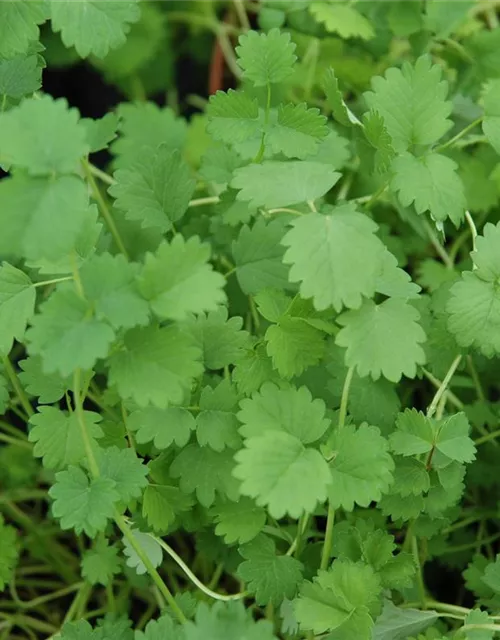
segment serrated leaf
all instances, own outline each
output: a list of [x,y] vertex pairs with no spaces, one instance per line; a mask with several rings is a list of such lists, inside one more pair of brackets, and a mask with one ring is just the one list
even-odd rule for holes
[[482,124],[483,131],[495,151],[500,154],[500,111],[499,107],[500,95],[500,79],[494,79],[488,83],[486,92],[483,100],[484,112],[484,116]]
[[154,484],[148,484],[144,492],[142,503],[142,514],[146,519],[149,525],[156,531],[162,533],[166,531],[171,527],[179,513],[189,511],[194,505],[194,499],[190,496],[185,494],[178,488],[174,486]]
[[297,519],[304,513],[311,513],[318,503],[326,501],[327,489],[331,479],[327,464],[319,452],[312,448],[306,448],[298,438],[283,431],[268,430],[261,435],[249,437],[245,441],[245,447],[235,454],[237,465],[234,470],[234,474],[242,483],[240,490],[242,494],[255,499],[258,506],[266,506],[272,517],[278,519],[287,514]]
[[108,325],[96,319],[89,313],[91,309],[87,302],[78,296],[72,285],[61,285],[40,308],[40,313],[34,316],[26,335],[30,355],[37,355],[41,357],[44,371],[50,373],[57,372],[64,377],[79,369],[88,370],[92,368],[98,359],[106,357],[111,343],[114,339],[114,332]]
[[78,111],[69,108],[65,99],[54,100],[51,96],[45,95],[37,99],[26,99],[19,106],[0,114],[0,162],[14,165],[26,169],[31,175],[49,175],[55,173],[74,173],[78,171],[78,162],[89,152],[85,129],[79,121]]
[[277,29],[272,29],[267,33],[259,33],[255,31],[251,31],[239,37],[239,45],[236,49],[239,65],[242,69],[244,78],[250,81],[257,87],[281,82],[291,75],[296,58],[295,53],[295,44],[291,42],[290,34],[281,32]]
[[242,227],[238,237],[232,244],[232,250],[235,262],[238,281],[244,293],[252,295],[268,287],[288,287],[288,267],[282,261],[284,250],[280,243],[285,232],[283,225],[278,221],[267,223],[262,219],[258,219],[251,229],[247,226]]
[[92,585],[100,584],[105,586],[109,584],[113,577],[120,572],[120,564],[117,547],[109,544],[104,538],[98,538],[92,548],[88,550],[83,554],[81,563],[82,569],[82,576]]
[[282,243],[288,247],[283,259],[286,264],[291,264],[289,279],[293,282],[300,282],[300,293],[303,298],[312,298],[316,309],[323,310],[332,305],[339,312],[344,305],[354,309],[360,306],[364,296],[372,297],[376,289],[376,275],[381,265],[385,249],[383,244],[374,234],[377,228],[369,218],[357,212],[351,204],[338,206],[330,215],[312,213],[293,221],[293,227],[283,238]]
[[234,466],[234,452],[228,448],[221,452],[217,452],[207,447],[200,447],[194,443],[184,448],[177,456],[171,466],[171,473],[173,477],[180,478],[180,487],[185,494],[195,492],[199,502],[206,507],[210,507],[213,503],[217,494],[224,497],[228,497],[232,500],[236,500],[239,494],[238,485],[232,474]]
[[412,378],[416,376],[417,366],[425,363],[425,354],[421,345],[427,338],[418,322],[420,315],[415,307],[398,298],[391,298],[377,306],[372,300],[365,301],[360,309],[343,313],[337,320],[343,327],[336,337],[336,344],[346,348],[346,364],[350,367],[356,367],[357,372],[361,377],[369,375],[376,381],[381,375],[393,382],[398,382],[403,375]]
[[433,448],[435,441],[435,431],[434,422],[423,414],[415,409],[406,409],[404,412],[399,414],[396,422],[397,430],[391,435],[390,440],[392,450],[399,455],[407,456],[418,455],[429,452]]
[[116,200],[115,205],[124,211],[128,219],[139,222],[143,228],[154,228],[164,232],[172,229],[173,224],[182,218],[187,209],[195,187],[195,181],[190,170],[177,149],[172,150],[163,143],[153,154],[149,149],[142,152],[133,163],[123,169],[119,169],[114,175],[116,182],[108,191]]
[[110,112],[99,119],[86,118],[82,118],[80,122],[85,127],[86,133],[86,140],[91,154],[108,148],[109,144],[117,137],[117,131],[119,124],[119,118],[117,114]]
[[238,566],[238,575],[246,584],[248,589],[255,597],[256,603],[264,607],[270,603],[277,605],[285,598],[291,599],[295,596],[302,578],[303,564],[294,558],[285,555],[277,556],[274,541],[261,533],[257,538],[239,548],[239,553],[246,560]]
[[373,91],[365,92],[365,98],[370,108],[375,110],[382,116],[396,152],[406,151],[411,145],[429,145],[440,139],[450,128],[451,122],[448,118],[452,109],[451,102],[446,101],[449,84],[441,79],[442,73],[441,68],[438,64],[433,65],[430,56],[424,55],[419,58],[413,66],[408,63],[403,64],[402,69],[390,68],[383,77],[372,78]]
[[349,511],[353,510],[355,504],[367,508],[372,501],[378,501],[391,484],[393,477],[394,463],[388,452],[388,441],[382,437],[378,428],[362,424],[357,430],[350,424],[333,433],[328,445],[332,452],[332,459],[329,465],[331,476],[331,483],[329,490],[330,505],[334,508],[341,507]]
[[136,630],[134,638],[136,640],[178,640],[179,631],[172,619],[167,613],[156,620],[150,620],[143,631]]
[[235,413],[238,401],[238,397],[229,380],[225,379],[214,389],[206,386],[201,393],[199,404],[200,411],[196,419],[197,442],[202,446],[208,446],[217,451],[221,451],[226,447],[237,449],[241,444],[241,439],[238,433],[238,422]]
[[[85,442],[76,413],[68,414],[53,406],[41,406],[38,410],[30,419],[31,428],[29,434],[29,441],[35,443],[33,453],[35,457],[43,458],[43,466],[49,469],[60,469],[83,462],[86,458]],[[97,446],[96,440],[103,436],[103,431],[98,424],[102,419],[100,415],[94,412],[84,411],[83,414],[87,431],[87,438],[95,453]]]
[[268,355],[272,358],[273,364],[282,378],[288,379],[301,374],[308,368],[318,363],[324,355],[325,349],[324,334],[310,325],[301,318],[283,317],[278,324],[269,326],[266,332],[265,337]]
[[360,124],[360,122],[348,108],[343,99],[343,97],[338,84],[338,80],[332,67],[329,67],[325,73],[322,80],[322,88],[327,98],[328,104],[331,109],[336,120],[343,125],[349,127],[355,124]]
[[194,418],[188,410],[182,407],[169,407],[164,409],[155,407],[149,407],[137,410],[131,413],[128,419],[128,425],[130,429],[136,433],[136,439],[138,443],[143,444],[152,441],[157,449],[165,449],[171,446],[175,442],[176,446],[183,447],[188,443],[191,433],[196,427],[196,423]]
[[121,449],[115,446],[104,449],[99,449],[96,457],[100,473],[100,477],[111,480],[115,483],[114,489],[118,494],[122,503],[127,504],[134,498],[139,498],[148,483],[147,477],[148,469],[141,460],[131,448],[125,448]]
[[348,4],[342,4],[338,2],[329,3],[325,2],[312,2],[309,8],[310,12],[316,20],[324,26],[327,32],[332,33],[336,33],[342,38],[360,38],[366,40],[373,38],[376,34],[367,18],[357,11],[355,7]]
[[174,325],[159,328],[154,326],[128,331],[124,338],[124,347],[109,358],[109,383],[114,385],[122,398],[132,399],[140,406],[144,407],[151,404],[159,408],[166,408],[170,403],[177,404],[182,402],[185,392],[190,389],[193,379],[202,372],[199,349],[194,345],[190,337]]
[[469,438],[470,426],[466,416],[462,411],[446,418],[439,423],[436,438],[436,449],[448,458],[463,463],[471,463],[475,458],[476,448],[473,441]]
[[395,151],[392,145],[392,139],[388,132],[383,117],[377,112],[372,110],[363,116],[363,130],[367,140],[376,150],[375,157],[375,168],[380,173],[385,173],[390,167],[395,155]]
[[6,60],[0,60],[0,95],[15,99],[19,99],[26,95],[33,93],[41,87],[42,71],[42,67],[38,55],[19,55]]
[[260,164],[252,164],[236,169],[230,186],[239,190],[238,199],[250,202],[253,207],[264,207],[268,209],[284,207],[315,200],[326,194],[336,183],[340,177],[340,173],[333,171],[331,167],[318,162],[292,160],[287,162],[271,161],[266,161]]
[[194,622],[190,621],[186,622],[184,626],[185,640],[206,640],[235,639],[245,638],[245,640],[278,640],[273,633],[272,624],[266,620],[255,621],[241,602],[217,602],[210,608],[204,602],[198,605]]
[[11,351],[14,339],[22,342],[27,325],[34,313],[36,294],[32,281],[25,273],[4,262],[0,268],[0,353],[6,356]]
[[435,153],[431,153],[417,158],[409,153],[403,153],[393,161],[391,167],[393,174],[391,185],[392,190],[396,192],[402,205],[408,208],[412,203],[419,214],[429,211],[434,220],[443,221],[449,218],[458,227],[464,216],[467,204],[463,184],[456,172],[457,166],[455,162],[445,156]]
[[255,538],[263,528],[267,519],[265,510],[263,508],[256,506],[255,502],[246,497],[242,497],[236,502],[220,501],[212,507],[211,512],[217,524],[215,528],[216,535],[224,537],[225,543],[229,545],[235,543],[244,544]]
[[48,374],[43,371],[42,361],[39,356],[31,356],[26,359],[19,362],[21,370],[18,376],[21,382],[28,393],[37,397],[40,404],[51,404],[60,400],[71,386],[72,383],[71,379],[62,377],[56,373]]
[[71,0],[58,0],[51,3],[51,15],[52,27],[55,32],[60,32],[62,41],[66,47],[75,47],[80,57],[85,58],[92,54],[100,58],[104,58],[110,50],[118,47],[124,43],[130,24],[138,20],[140,16],[140,11],[137,0],[129,0],[120,2],[93,0],[82,0],[76,4]]
[[278,108],[277,123],[270,126],[265,137],[265,144],[269,144],[275,154],[282,154],[289,158],[296,158],[303,159],[313,154],[317,150],[319,142],[327,136],[328,130],[325,117],[320,114],[319,109],[307,107],[306,103],[280,105]]
[[49,491],[49,495],[54,501],[52,508],[54,516],[60,519],[60,525],[63,530],[74,528],[77,534],[84,532],[91,538],[104,529],[108,521],[114,514],[114,506],[120,497],[115,488],[115,482],[107,478],[98,478],[89,480],[86,474],[79,467],[71,466],[65,471],[61,471],[56,474],[56,482]]
[[262,125],[259,116],[258,101],[243,92],[230,89],[228,92],[218,91],[210,97],[206,110],[206,114],[209,120],[207,128],[208,133],[215,139],[230,145],[241,142],[258,134]]
[[8,58],[18,54],[27,52],[31,41],[38,40],[40,33],[38,26],[44,22],[49,16],[49,4],[44,0],[39,1],[25,2],[3,2],[0,7],[0,56]]
[[[132,528],[131,533],[140,547],[148,558],[153,567],[158,567],[161,563],[163,559],[163,553],[162,548],[156,540],[150,534]],[[124,553],[127,557],[126,563],[129,567],[134,568],[137,574],[142,575],[146,573],[147,569],[128,540],[124,537]]]
[[225,303],[225,294],[223,290],[226,281],[222,275],[214,271],[209,263],[210,249],[208,245],[202,244],[196,235],[185,241],[181,235],[176,235],[170,243],[164,242],[160,245],[155,254],[148,253],[139,280],[139,287],[142,294],[150,302],[153,312],[162,319],[183,320],[190,314],[216,310],[219,304]]
[[424,631],[428,627],[435,623],[438,619],[439,615],[436,611],[422,611],[417,609],[397,608],[391,601],[386,600],[381,614],[375,623],[373,631],[373,640],[404,640],[409,637]]

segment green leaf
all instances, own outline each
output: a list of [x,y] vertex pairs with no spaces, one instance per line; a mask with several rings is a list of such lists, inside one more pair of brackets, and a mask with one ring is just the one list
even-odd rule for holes
[[492,589],[495,593],[500,593],[500,556],[496,555],[495,562],[488,563],[484,570],[481,580],[485,584]]
[[299,104],[293,104],[279,105],[278,110],[277,123],[271,126],[265,136],[265,144],[269,144],[275,154],[282,154],[289,158],[296,158],[303,159],[315,153],[318,147],[319,142],[327,136],[328,132],[327,121],[317,108],[308,108],[304,102]]
[[171,475],[176,478],[180,478],[180,487],[183,492],[188,493],[196,492],[197,500],[205,507],[210,507],[214,502],[216,494],[223,497],[228,497],[232,500],[237,500],[239,495],[238,485],[232,474],[234,466],[234,451],[227,449],[221,452],[217,452],[207,447],[200,447],[194,443],[184,448],[177,456],[171,466]]
[[259,116],[258,101],[243,92],[230,89],[228,92],[218,91],[210,97],[206,110],[206,114],[209,120],[207,128],[208,133],[215,139],[230,145],[242,142],[258,134],[262,126]]
[[235,170],[231,186],[239,190],[238,199],[250,202],[253,207],[264,207],[268,209],[284,207],[315,200],[326,194],[336,183],[340,177],[340,173],[333,171],[331,167],[317,162],[292,160],[287,162],[273,161],[266,161],[260,164],[250,164]]
[[319,452],[311,448],[306,448],[298,438],[283,431],[267,430],[261,435],[250,437],[245,440],[245,447],[236,453],[235,459],[238,463],[233,473],[242,483],[240,490],[242,494],[255,499],[258,506],[266,506],[271,516],[276,519],[282,518],[287,514],[296,519],[304,513],[312,513],[317,504],[326,500],[328,486],[331,480],[327,464]]
[[17,54],[26,53],[31,42],[39,39],[40,32],[38,26],[48,19],[48,4],[45,0],[36,1],[4,2],[0,5],[0,57],[9,58]]
[[156,531],[163,533],[169,530],[179,513],[188,511],[192,509],[195,503],[193,498],[185,494],[178,488],[173,486],[154,484],[149,484],[144,491],[142,505],[142,514],[146,519],[149,525]]
[[409,153],[403,153],[396,158],[392,164],[393,177],[391,183],[391,189],[397,193],[399,200],[403,206],[407,207],[414,203],[415,210],[420,214],[429,211],[433,219],[437,221],[443,221],[449,218],[457,228],[463,218],[467,204],[463,184],[456,171],[457,167],[456,163],[447,157],[433,152],[418,158]]
[[14,339],[22,342],[27,325],[34,313],[36,294],[33,284],[28,276],[23,272],[4,262],[0,268],[0,353],[6,355],[12,350]]
[[323,310],[331,306],[338,312],[345,306],[355,309],[361,305],[364,296],[373,297],[377,286],[377,274],[380,270],[385,249],[380,240],[374,235],[377,227],[369,218],[357,212],[352,204],[337,206],[330,215],[312,213],[293,221],[293,227],[284,237],[282,243],[288,248],[283,259],[286,264],[291,264],[289,279],[293,282],[300,282],[300,295],[305,298],[312,298],[316,309]]
[[96,318],[110,323],[114,329],[127,329],[139,325],[147,325],[149,318],[149,308],[147,302],[139,295],[135,280],[139,269],[137,264],[128,263],[123,255],[113,256],[107,253],[93,257],[85,263],[80,273],[81,280],[86,297],[92,304]]
[[238,433],[238,424],[235,412],[239,398],[229,380],[225,378],[218,386],[213,389],[207,386],[202,390],[199,403],[199,411],[196,421],[197,442],[202,446],[208,446],[217,451],[221,451],[226,447],[237,449],[241,444],[241,439]]
[[188,621],[184,625],[185,640],[212,640],[231,639],[238,640],[242,639],[249,640],[278,640],[273,633],[272,624],[266,620],[260,620],[255,622],[250,613],[241,602],[217,602],[210,608],[204,602],[198,605],[194,622]]
[[259,33],[255,31],[251,31],[239,37],[239,45],[236,49],[239,65],[243,71],[243,77],[258,87],[281,82],[290,76],[293,72],[294,63],[297,59],[295,55],[295,44],[291,42],[290,33],[282,33],[277,29],[272,29],[267,33]]
[[320,439],[331,423],[325,416],[325,403],[319,399],[312,399],[311,393],[308,388],[304,386],[298,389],[291,387],[281,389],[273,384],[267,383],[262,386],[259,392],[254,394],[251,399],[243,399],[240,404],[241,409],[237,416],[243,426],[239,429],[244,438],[263,436],[270,431],[281,431],[295,437],[304,444],[310,444]]
[[2,234],[0,238],[0,253],[5,256],[11,256],[35,262],[41,260],[56,262],[67,257],[75,247],[89,211],[87,190],[84,182],[75,176],[64,176],[53,179],[31,179],[20,174],[13,177],[2,180],[0,184],[0,224],[2,228]]
[[[464,619],[464,629],[466,640],[493,640],[495,634],[493,630],[488,628],[488,625],[492,625],[493,621],[490,618],[488,612],[477,609],[473,609]],[[477,624],[479,628],[474,628]],[[486,628],[481,628],[481,626],[486,626]],[[472,628],[468,628],[469,624]]]
[[375,157],[375,168],[380,173],[384,173],[388,171],[395,156],[395,152],[392,143],[392,139],[388,132],[383,117],[377,112],[372,110],[363,116],[363,130],[367,140],[376,150]]
[[447,82],[442,80],[442,71],[440,65],[432,64],[431,56],[426,55],[419,57],[414,66],[406,62],[401,69],[390,68],[383,77],[372,78],[372,91],[365,93],[365,98],[369,107],[379,113],[384,120],[388,132],[392,139],[396,152],[406,151],[411,145],[429,145],[440,139],[449,129],[452,123],[448,118],[452,109],[451,102],[446,101],[448,86]]
[[398,608],[389,600],[385,600],[383,610],[381,614],[377,619],[373,631],[373,640],[398,640],[412,636],[424,631],[428,627],[437,622],[439,615],[436,611],[423,611],[416,609]]
[[214,518],[216,523],[215,532],[217,536],[223,536],[226,544],[230,545],[236,542],[243,544],[252,540],[262,531],[267,519],[265,510],[263,508],[256,506],[255,502],[245,497],[240,497],[237,502],[219,501],[211,508],[211,514]]
[[128,419],[128,427],[136,433],[136,439],[139,444],[143,444],[152,441],[157,449],[168,449],[173,443],[182,448],[188,443],[192,431],[196,429],[196,423],[191,413],[183,407],[170,407],[166,408],[149,407],[137,410],[131,413]]
[[26,95],[33,93],[41,88],[42,68],[38,55],[18,55],[13,58],[5,60],[0,60],[0,95],[15,99],[19,99]]
[[324,334],[310,325],[301,318],[292,318],[284,316],[277,325],[271,325],[267,330],[265,336],[268,355],[273,359],[273,364],[282,378],[290,378],[300,375],[308,368],[318,363],[323,356],[325,349]]
[[500,304],[500,295],[496,281],[490,281],[482,279],[474,272],[465,271],[462,275],[461,279],[452,286],[446,309],[449,315],[448,320],[448,329],[454,336],[458,344],[463,347],[473,347],[489,358],[500,353]]
[[310,12],[316,20],[324,26],[327,32],[332,33],[336,33],[342,38],[348,39],[352,37],[367,40],[374,37],[375,33],[368,19],[356,10],[354,6],[337,2],[330,3],[324,2],[312,2],[309,8]]
[[500,79],[494,79],[488,83],[486,92],[483,99],[484,115],[482,126],[483,131],[491,145],[499,155],[500,153],[500,110],[499,106],[500,98]]
[[237,362],[233,372],[233,381],[236,383],[239,393],[243,395],[250,395],[261,387],[264,382],[279,382],[280,378],[276,371],[273,368],[271,359],[267,355],[264,345],[257,345],[255,349],[247,351],[245,355]]
[[436,449],[448,458],[463,463],[469,463],[475,460],[475,456],[476,448],[473,441],[469,438],[470,426],[465,413],[461,412],[446,418],[439,422],[436,440]]
[[336,560],[329,571],[319,571],[313,582],[305,582],[301,589],[299,598],[295,602],[295,613],[302,629],[311,630],[317,635],[328,631],[335,633],[334,637],[350,640],[371,640],[373,627],[373,611],[378,608],[381,586],[378,578],[371,567],[365,564]]
[[119,2],[92,0],[83,0],[76,4],[71,0],[59,0],[51,3],[51,15],[52,27],[55,32],[60,32],[61,38],[66,47],[74,47],[81,58],[85,58],[92,54],[100,58],[104,58],[110,50],[118,47],[125,43],[126,37],[130,24],[138,20],[140,16],[140,12],[137,0],[130,0]]
[[90,370],[100,358],[106,358],[111,343],[114,339],[114,332],[108,325],[94,318],[91,314],[91,308],[87,302],[78,296],[72,285],[61,285],[40,307],[40,313],[34,316],[26,335],[30,355],[37,355],[41,357],[44,371],[48,373],[58,373],[65,378],[77,369]]
[[388,441],[382,437],[378,428],[364,424],[356,429],[353,425],[348,425],[334,432],[328,444],[332,459],[329,464],[331,476],[331,483],[329,489],[329,496],[331,507],[336,508],[341,507],[348,511],[352,511],[355,504],[367,508],[372,501],[378,501],[391,484],[393,477],[394,463],[388,452]]
[[201,374],[200,353],[189,336],[175,326],[159,327],[152,326],[131,330],[125,335],[123,348],[112,355],[109,359],[109,383],[115,386],[120,396],[125,399],[132,399],[140,406],[144,407],[151,404],[159,408],[166,408],[170,403],[177,404],[182,402],[185,393],[190,389],[194,378]]
[[19,362],[21,370],[18,376],[21,382],[28,393],[38,397],[39,404],[51,404],[56,402],[62,398],[67,390],[71,387],[72,383],[71,379],[62,377],[56,373],[48,374],[44,372],[41,358],[38,356],[31,356],[26,359]]
[[115,503],[121,498],[115,488],[115,482],[108,478],[98,478],[89,480],[86,474],[78,467],[71,466],[65,471],[61,471],[56,474],[56,482],[49,491],[49,495],[54,501],[52,508],[54,516],[60,519],[60,525],[63,530],[74,528],[77,534],[84,532],[92,538],[100,531],[104,530],[109,519],[114,516]]
[[97,460],[101,478],[113,480],[115,484],[114,488],[123,503],[127,504],[134,498],[139,498],[148,482],[146,477],[148,473],[148,468],[144,465],[142,461],[131,448],[119,448],[115,446],[98,450]]
[[273,539],[261,534],[256,538],[239,548],[239,552],[245,560],[238,566],[238,575],[245,583],[250,593],[255,594],[255,600],[258,605],[265,606],[271,603],[278,606],[284,598],[292,599],[296,594],[298,587],[302,580],[303,565],[293,557],[284,555],[277,556]]
[[186,241],[179,233],[170,243],[164,242],[160,245],[155,254],[148,253],[139,281],[140,292],[149,301],[155,314],[162,319],[183,320],[191,313],[199,313],[216,310],[219,304],[225,303],[225,294],[223,290],[226,281],[222,275],[214,271],[208,261],[210,256],[210,246],[203,244],[197,236],[193,236]]
[[277,220],[267,223],[262,218],[257,220],[253,227],[243,226],[238,237],[232,244],[232,250],[235,262],[238,281],[243,292],[250,295],[254,294],[268,287],[289,287],[288,280],[288,267],[282,261],[284,250],[280,243],[283,237],[285,230],[281,222]]
[[124,211],[127,219],[139,222],[143,228],[156,228],[162,232],[172,229],[173,224],[181,219],[186,212],[196,184],[189,167],[183,159],[178,150],[172,150],[164,144],[159,146],[153,155],[149,149],[142,152],[135,161],[123,169],[119,169],[114,175],[116,182],[108,191],[116,200],[115,205]]
[[156,620],[150,620],[146,626],[144,631],[136,631],[134,636],[135,640],[178,640],[179,636],[179,630],[168,614],[166,614]]
[[[430,485],[430,481],[429,474],[425,467],[425,463],[415,458],[403,458],[396,456],[394,459],[395,463],[394,480],[391,490],[397,491],[398,494],[404,497],[413,495],[418,496],[429,491]],[[414,446],[418,448],[420,444],[424,447],[424,442],[420,443],[417,435],[414,440],[412,437],[405,441],[405,435],[402,439],[399,434],[396,440],[396,432],[390,437],[391,448],[394,452],[396,446],[400,446],[403,448]],[[400,421],[400,417],[398,417],[398,425]]]
[[404,412],[399,414],[396,423],[397,430],[390,437],[391,448],[396,453],[403,456],[409,456],[418,455],[429,452],[433,448],[435,440],[435,433],[434,422],[423,414],[415,409],[406,409]]
[[[76,413],[65,413],[55,407],[49,406],[41,406],[38,410],[30,419],[31,428],[29,434],[29,441],[35,443],[33,453],[35,457],[43,458],[43,466],[49,469],[62,469],[69,465],[76,465],[86,460],[85,442]],[[87,431],[87,438],[95,453],[97,449],[96,440],[103,436],[103,431],[98,424],[102,419],[99,414],[85,410],[83,414]]]
[[335,118],[339,123],[347,127],[349,127],[355,124],[360,124],[360,121],[357,119],[344,102],[342,94],[339,88],[338,80],[332,67],[329,67],[325,73],[322,80],[322,87],[327,99],[328,105],[332,111]]
[[420,315],[414,306],[401,299],[391,298],[378,305],[370,300],[364,302],[360,309],[346,312],[336,319],[343,327],[336,337],[336,344],[346,348],[346,366],[355,367],[357,372],[361,377],[369,375],[376,381],[381,375],[393,382],[398,382],[403,375],[413,379],[417,372],[417,366],[425,363],[425,354],[421,345],[427,338],[418,322]]
[[142,153],[144,149],[149,149],[151,154],[155,153],[159,145],[164,144],[171,150],[182,149],[186,140],[187,132],[187,126],[185,120],[177,117],[172,109],[167,107],[162,109],[155,104],[147,102],[126,103],[119,106],[118,113],[120,120],[120,137],[114,141],[111,147],[112,153],[118,156],[113,163],[116,168],[128,168],[136,161],[138,153]]
[[113,580],[113,576],[120,573],[120,563],[117,546],[107,544],[109,543],[103,538],[98,538],[93,547],[85,552],[82,557],[82,577],[92,585],[100,584],[106,587]]
[[83,118],[80,121],[86,130],[86,139],[91,153],[107,149],[109,145],[117,136],[117,131],[119,124],[119,116],[115,113],[109,112],[99,119]]
[[37,99],[26,99],[19,106],[0,114],[0,162],[10,164],[26,169],[31,175],[50,175],[54,173],[74,173],[78,171],[79,162],[88,152],[85,128],[80,124],[77,110],[68,108],[68,103],[63,99],[54,100],[51,96],[45,95]]
[[500,275],[500,257],[498,253],[498,244],[500,241],[500,222],[495,225],[487,222],[483,229],[482,235],[476,237],[476,249],[471,254],[472,259],[475,266],[477,268],[476,275],[482,279],[488,281],[495,281]]
[[250,347],[250,337],[247,331],[242,330],[243,322],[242,317],[232,317],[228,319],[228,308],[220,306],[217,310],[205,314],[201,314],[191,322],[186,323],[186,328],[193,337],[203,353],[203,360],[205,368],[213,370],[219,370],[238,361],[246,349]]
[[[162,548],[156,540],[150,535],[141,531],[133,529],[131,533],[155,569],[161,564],[163,559],[163,553]],[[124,537],[124,553],[127,557],[126,563],[129,567],[134,568],[137,574],[142,575],[146,573],[147,569],[128,540]]]
[[0,593],[4,590],[6,586],[11,581],[18,558],[17,533],[15,529],[5,523],[2,515],[0,513],[0,546],[1,550],[0,557]]

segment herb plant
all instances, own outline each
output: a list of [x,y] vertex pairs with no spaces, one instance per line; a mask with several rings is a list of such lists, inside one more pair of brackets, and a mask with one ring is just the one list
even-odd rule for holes
[[[500,556],[498,552],[500,289],[500,29],[495,2],[327,2],[284,1],[178,2],[20,0],[0,3],[0,231],[0,412],[0,590],[0,638],[59,638],[63,640],[313,640],[492,639],[500,630]],[[122,92],[122,103],[99,118],[82,117],[76,108],[42,90],[42,69],[70,65],[82,59]],[[203,64],[215,35],[211,96],[186,97],[175,94],[175,43],[187,38]],[[164,91],[173,98],[167,107],[149,99]],[[188,102],[203,108],[186,118]]]

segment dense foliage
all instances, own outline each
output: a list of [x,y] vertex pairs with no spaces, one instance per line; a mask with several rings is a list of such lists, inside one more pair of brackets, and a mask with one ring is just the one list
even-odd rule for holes
[[[158,2],[79,0],[18,0],[0,3],[0,239],[0,443],[0,640],[38,637],[66,640],[386,640],[459,638],[489,640],[500,630],[499,468],[500,244],[500,31],[496,1],[304,1]],[[51,96],[41,78],[57,70],[71,74],[82,62],[121,97],[97,118],[85,117],[64,98]],[[193,96],[175,74],[182,65],[199,84]]]

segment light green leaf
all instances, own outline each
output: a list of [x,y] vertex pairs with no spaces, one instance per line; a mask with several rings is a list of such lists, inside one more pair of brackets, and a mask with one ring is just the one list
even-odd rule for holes
[[238,422],[235,413],[238,401],[238,397],[234,388],[226,378],[213,389],[207,386],[202,390],[199,403],[200,411],[196,419],[197,442],[202,446],[208,446],[217,451],[221,451],[225,448],[237,449],[241,444],[241,438],[238,433]]
[[210,97],[206,110],[206,114],[209,120],[207,128],[208,133],[215,139],[230,145],[242,142],[258,134],[262,125],[259,116],[258,101],[243,92],[230,89],[227,93],[218,91]]
[[293,67],[296,60],[295,51],[295,44],[291,42],[290,34],[285,32],[281,33],[278,29],[272,29],[267,33],[259,33],[255,31],[251,31],[239,37],[239,45],[236,49],[239,65],[242,69],[244,78],[250,81],[257,87],[281,82],[293,73]]
[[42,68],[38,55],[19,55],[13,58],[5,60],[0,59],[0,95],[15,99],[19,99],[38,90],[41,86]]
[[17,54],[26,53],[31,42],[39,39],[40,32],[38,26],[44,22],[49,16],[48,4],[45,0],[25,2],[24,0],[15,2],[2,2],[0,6],[0,57],[9,58]]
[[274,365],[281,377],[288,379],[301,374],[308,368],[318,363],[324,355],[325,347],[324,334],[301,318],[293,318],[284,316],[277,325],[271,325],[267,330],[265,336],[268,354],[272,359]]
[[180,447],[184,447],[188,442],[192,431],[196,429],[196,423],[194,418],[188,410],[182,407],[168,407],[163,409],[155,407],[148,407],[146,408],[137,410],[131,413],[128,419],[128,425],[130,429],[136,433],[136,439],[138,443],[142,444],[153,441],[155,447],[159,449],[166,449],[174,443]]
[[117,131],[119,124],[119,118],[116,113],[110,112],[99,119],[86,118],[82,118],[80,122],[86,128],[86,139],[91,153],[106,149],[109,145],[117,136]]
[[488,83],[486,92],[483,100],[484,112],[484,116],[482,124],[483,131],[495,151],[500,154],[500,79],[493,79]]
[[82,577],[92,585],[100,584],[106,587],[112,580],[114,575],[120,573],[120,563],[117,546],[107,544],[109,543],[103,538],[98,538],[92,548],[88,550],[83,554],[81,563],[82,569]]
[[14,339],[22,342],[27,325],[34,313],[36,294],[33,284],[28,276],[23,272],[4,262],[0,268],[0,353],[6,356],[11,351]]
[[303,159],[313,154],[317,150],[319,142],[328,135],[327,121],[317,108],[307,108],[306,103],[294,104],[289,104],[278,106],[277,123],[270,126],[265,137],[265,144],[269,144],[275,154],[282,154],[289,158],[296,158]]
[[350,4],[342,4],[339,2],[312,2],[309,8],[310,12],[317,21],[324,26],[327,32],[332,33],[336,33],[342,38],[348,39],[352,37],[367,40],[374,37],[375,33],[369,21]]
[[255,502],[245,497],[240,497],[237,502],[219,501],[212,507],[211,512],[217,524],[215,528],[216,535],[224,537],[225,543],[229,545],[235,543],[244,544],[255,538],[263,528],[266,522],[266,513],[263,508],[256,506]]
[[62,398],[67,390],[71,387],[73,381],[69,378],[64,378],[56,373],[48,374],[43,371],[42,361],[39,356],[31,356],[26,359],[18,363],[21,369],[18,375],[21,382],[28,393],[38,397],[39,404],[51,404],[56,402]]
[[[163,559],[163,552],[161,547],[157,541],[149,534],[138,530],[130,530],[137,543],[141,548],[151,563],[155,568],[159,566]],[[126,563],[129,567],[134,568],[137,574],[142,575],[147,573],[147,569],[128,540],[124,537],[124,553],[127,557]]]
[[142,503],[142,514],[146,519],[149,525],[156,531],[163,533],[169,530],[179,513],[187,511],[193,508],[195,501],[191,496],[185,494],[178,488],[174,486],[154,484],[149,484],[144,491]]
[[114,489],[118,494],[122,503],[127,504],[134,498],[139,498],[148,482],[146,477],[148,473],[148,468],[143,464],[142,459],[137,456],[133,449],[129,448],[120,448],[113,446],[108,448],[98,450],[97,461],[100,473],[100,477],[114,481],[115,485]]

